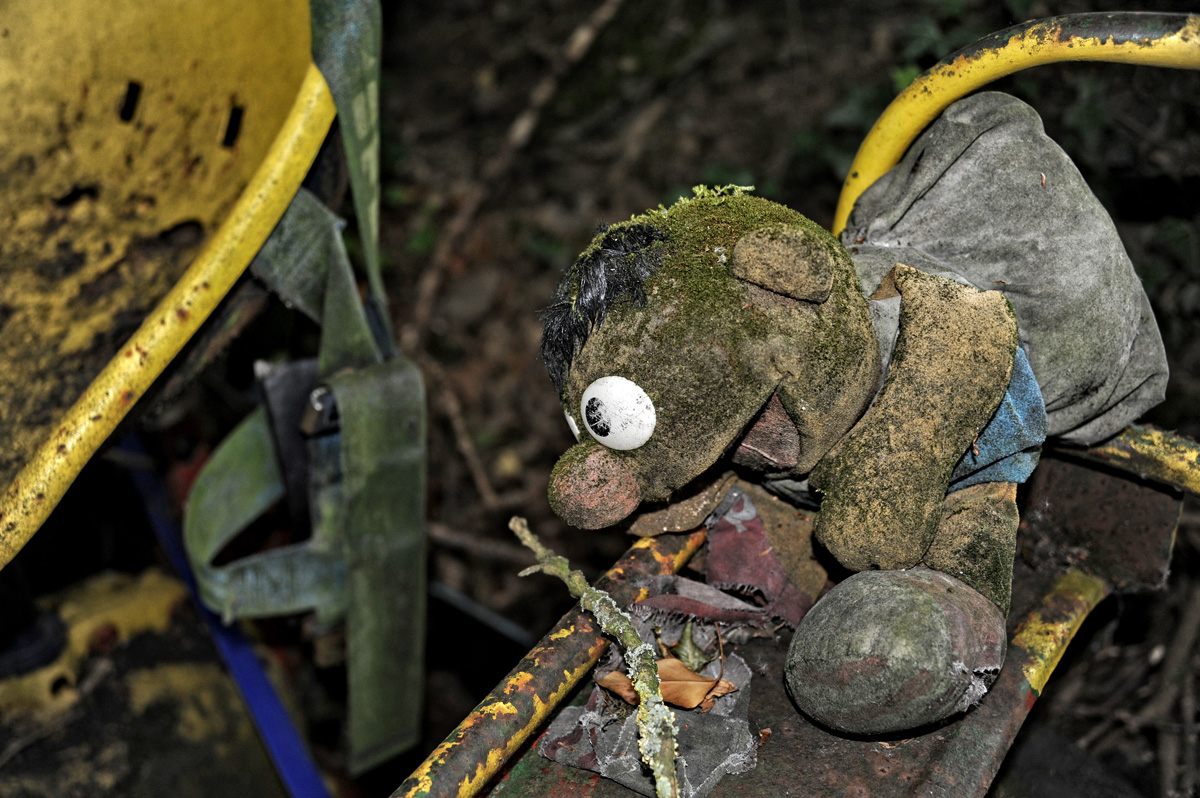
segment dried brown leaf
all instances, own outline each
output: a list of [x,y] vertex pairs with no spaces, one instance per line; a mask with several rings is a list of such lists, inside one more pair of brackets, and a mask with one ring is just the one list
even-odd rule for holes
[[636,706],[639,702],[639,698],[630,680],[624,672],[617,670],[596,679],[597,684],[615,693],[629,704]]
[[[665,702],[685,709],[700,707],[705,712],[711,709],[716,699],[738,689],[734,684],[723,678],[715,679],[698,674],[688,669],[680,660],[673,658],[664,658],[657,661],[659,671],[661,695]],[[639,702],[629,678],[619,671],[615,671],[597,679],[597,683],[615,693],[633,706]]]

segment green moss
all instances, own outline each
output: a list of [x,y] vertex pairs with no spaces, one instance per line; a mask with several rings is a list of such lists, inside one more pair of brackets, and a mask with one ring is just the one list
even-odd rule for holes
[[842,564],[854,570],[908,568],[920,561],[936,535],[946,488],[955,462],[985,424],[1005,392],[1011,370],[1016,325],[1006,302],[996,296],[898,265],[896,283],[902,294],[899,336],[889,377],[868,413],[813,471],[810,479],[825,495],[816,535]]
[[[878,383],[878,351],[867,311],[850,258],[832,236],[795,211],[749,194],[737,187],[697,190],[695,197],[634,217],[622,225],[650,225],[663,232],[660,263],[644,283],[645,305],[630,298],[615,303],[578,355],[566,383],[566,405],[574,409],[587,385],[602,375],[620,374],[639,384],[655,405],[658,421],[652,440],[638,450],[612,453],[634,469],[646,499],[664,499],[723,454],[785,379],[793,382],[791,410],[803,407],[809,428],[807,440],[823,454],[861,412]],[[830,300],[821,304],[793,300],[735,279],[732,266],[733,249],[748,232],[761,229],[802,227],[827,249],[837,272]]]

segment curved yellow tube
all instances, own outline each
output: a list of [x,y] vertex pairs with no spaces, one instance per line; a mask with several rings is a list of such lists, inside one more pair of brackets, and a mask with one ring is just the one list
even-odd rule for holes
[[317,154],[336,113],[330,90],[315,65],[310,64],[288,117],[261,164],[230,213],[183,276],[64,416],[55,433],[34,452],[23,468],[0,497],[0,568],[7,564],[35,533],[86,463],[224,297],[249,264],[287,208]]
[[1039,605],[1027,615],[1015,632],[1009,646],[1009,657],[1021,662],[1022,672],[1035,694],[1039,696],[1068,646],[1088,615],[1108,593],[1108,587],[1099,577],[1072,570],[1062,574],[1043,597]]
[[876,122],[858,150],[841,192],[831,231],[837,236],[843,231],[855,202],[865,189],[895,165],[918,135],[951,103],[994,80],[1029,67],[1064,61],[1103,61],[1179,68],[1200,69],[1200,15],[1145,13],[1090,13],[1056,17],[1017,26],[988,36],[950,56],[920,76],[892,102]]

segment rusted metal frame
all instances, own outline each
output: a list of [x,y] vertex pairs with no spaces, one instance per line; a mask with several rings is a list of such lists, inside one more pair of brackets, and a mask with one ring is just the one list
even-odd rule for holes
[[[392,794],[393,798],[469,797],[475,795],[543,722],[551,712],[592,667],[608,645],[593,617],[576,606],[527,654],[509,674]],[[682,535],[667,535],[639,540],[594,586],[609,593],[621,607],[647,596],[646,577],[676,572],[705,541],[705,531]]]
[[907,794],[953,798],[985,794],[1025,720],[1071,641],[1088,615],[1109,592],[1109,587],[1099,578],[1077,571],[1068,571],[1060,576],[1035,607],[1022,620],[1010,641],[1005,666],[983,702],[954,724],[947,738],[925,767],[924,780],[910,789]]
[[[1013,577],[1018,599],[1005,667],[980,705],[953,722],[903,739],[879,740],[839,736],[815,726],[796,713],[779,679],[756,683],[751,709],[751,723],[776,732],[760,751],[757,769],[717,784],[713,798],[780,794],[793,787],[817,798],[831,798],[852,793],[880,796],[937,795],[967,798],[984,795],[1030,710],[1086,616],[1110,592],[1151,590],[1163,584],[1170,557],[1170,542],[1181,504],[1176,494],[1117,473],[1051,455],[1044,458],[1028,487],[1030,510],[1023,530],[1022,566]],[[532,796],[612,796],[629,792],[593,773],[553,765],[529,749],[502,784],[504,792]],[[783,650],[777,645],[769,651],[756,650],[754,658],[765,666],[782,666]]]
[[[758,723],[774,726],[778,734],[762,747],[757,770],[721,781],[712,794],[716,798],[784,793],[783,787],[816,798],[861,794],[880,796],[943,796],[947,798],[983,797],[1027,716],[1065,650],[1088,614],[1109,591],[1103,580],[1074,570],[1060,575],[1018,625],[1009,645],[1007,663],[983,702],[954,723],[907,739],[882,742],[830,734],[797,717],[791,732],[776,714],[772,722],[759,706]],[[574,796],[632,794],[595,774],[547,762],[530,748],[512,771],[505,792],[531,796]],[[762,695],[777,693],[773,699],[756,696],[757,701],[788,701],[779,690],[764,685]]]
[[1103,464],[1153,481],[1178,487],[1195,496],[1200,496],[1200,445],[1182,436],[1147,425],[1131,425],[1113,438],[1099,445],[1085,449],[1063,447],[1054,449],[1060,454]]

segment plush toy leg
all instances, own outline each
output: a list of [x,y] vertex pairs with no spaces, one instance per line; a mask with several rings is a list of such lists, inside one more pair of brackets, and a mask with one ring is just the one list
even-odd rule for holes
[[850,734],[878,735],[906,731],[935,723],[966,709],[981,698],[1003,662],[1005,647],[1004,618],[991,601],[955,578],[923,567],[904,571],[864,571],[845,580],[823,597],[802,620],[789,648],[785,669],[788,687],[799,708],[820,724]]
[[865,571],[845,580],[819,601],[801,623],[788,652],[787,680],[794,699],[807,715],[834,729],[855,734],[879,734],[902,731],[935,723],[968,708],[984,694],[1003,663],[1005,646],[1005,616],[1008,611],[1017,526],[1016,485],[1008,481],[973,485],[947,496],[934,541],[922,561],[928,567],[902,571]]
[[942,511],[942,516],[935,539],[922,560],[926,566],[950,574],[969,585],[989,599],[1006,615],[1009,608],[1018,519],[1016,500],[1016,484],[1011,482],[991,482],[971,486],[947,495]]

